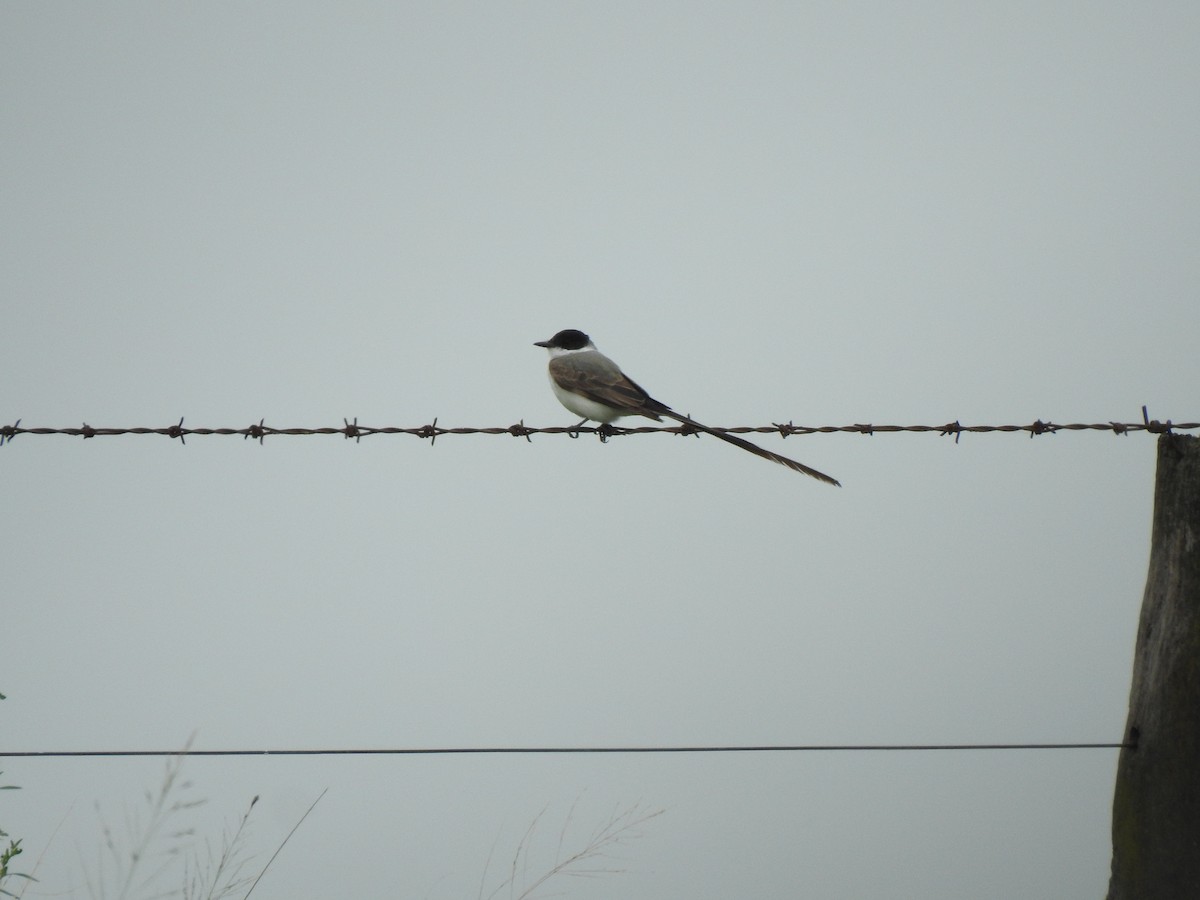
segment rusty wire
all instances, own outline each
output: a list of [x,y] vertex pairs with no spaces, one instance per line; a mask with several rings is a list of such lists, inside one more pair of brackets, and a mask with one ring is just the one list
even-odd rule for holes
[[[624,427],[575,425],[571,426],[529,427],[522,421],[506,427],[441,427],[436,417],[430,424],[413,427],[380,427],[360,425],[356,417],[353,421],[343,419],[344,426],[312,428],[292,427],[278,428],[266,425],[264,419],[243,428],[185,427],[183,417],[177,423],[162,427],[94,427],[85,423],[79,427],[22,427],[20,418],[12,425],[0,426],[0,446],[19,435],[62,435],[88,438],[122,435],[159,435],[179,439],[184,444],[186,436],[201,435],[239,436],[263,442],[267,436],[338,435],[357,441],[375,435],[407,434],[434,442],[442,435],[488,434],[529,438],[535,434],[566,434],[574,438],[584,434],[596,434],[604,441],[610,437],[650,433],[695,434],[696,430],[688,425]],[[871,435],[903,432],[934,433],[943,437],[953,435],[956,444],[963,433],[1028,432],[1030,437],[1066,431],[1096,431],[1122,435],[1138,432],[1157,434],[1200,429],[1200,422],[1178,423],[1148,418],[1147,408],[1142,406],[1142,422],[1117,422],[1060,424],[1039,419],[1027,425],[964,425],[958,420],[940,425],[892,425],[858,424],[835,426],[797,426],[792,421],[764,426],[743,426],[712,429],[729,434],[778,434],[782,437],[813,434],[844,433]]]

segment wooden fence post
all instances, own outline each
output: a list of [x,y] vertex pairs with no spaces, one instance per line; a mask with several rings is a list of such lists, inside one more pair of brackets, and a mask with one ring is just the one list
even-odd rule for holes
[[1150,560],[1137,634],[1126,736],[1137,748],[1124,747],[1119,757],[1113,803],[1112,839],[1113,851],[1108,900],[1195,900],[1200,897],[1200,438],[1166,433],[1159,438]]

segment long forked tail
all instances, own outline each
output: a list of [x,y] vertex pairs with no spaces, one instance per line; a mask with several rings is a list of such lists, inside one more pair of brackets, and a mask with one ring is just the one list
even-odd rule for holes
[[666,408],[654,410],[659,414],[670,418],[729,443],[742,449],[794,471],[800,472],[825,483],[840,487],[840,482],[830,476],[794,460],[772,452],[735,435],[720,432]]

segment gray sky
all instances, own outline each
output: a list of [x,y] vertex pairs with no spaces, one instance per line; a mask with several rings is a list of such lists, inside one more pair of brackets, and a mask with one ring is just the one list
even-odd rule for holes
[[[0,5],[0,278],[4,356],[0,420],[29,426],[244,425],[422,425],[570,425],[547,387],[540,338],[581,327],[657,398],[712,425],[1080,421],[1196,418],[1200,6],[1188,3],[638,4],[9,4]],[[836,491],[711,440],[444,437],[433,447],[413,437],[193,439],[21,437],[0,450],[3,575],[0,746],[32,750],[178,747],[195,731],[197,748],[1119,741],[1149,540],[1154,439],[1067,433],[1048,436],[823,435],[762,442],[842,480]],[[249,849],[263,862],[323,787],[330,788],[253,896],[475,897],[490,853],[494,885],[540,809],[531,872],[551,857],[565,818],[572,849],[617,808],[667,809],[611,865],[626,874],[558,883],[569,897],[1098,898],[1107,885],[1114,751],[994,753],[191,759],[196,827],[212,840],[259,793]],[[4,760],[2,827],[23,840],[45,891],[81,895],[102,843],[94,803],[117,832],[163,764],[145,760]]]

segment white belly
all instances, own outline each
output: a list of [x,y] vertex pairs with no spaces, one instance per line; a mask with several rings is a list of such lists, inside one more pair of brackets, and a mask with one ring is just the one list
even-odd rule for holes
[[630,413],[624,410],[617,409],[588,399],[564,390],[551,378],[552,389],[562,405],[573,413],[586,419],[603,423],[609,423]]

